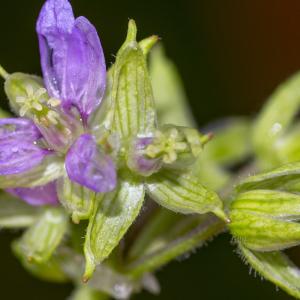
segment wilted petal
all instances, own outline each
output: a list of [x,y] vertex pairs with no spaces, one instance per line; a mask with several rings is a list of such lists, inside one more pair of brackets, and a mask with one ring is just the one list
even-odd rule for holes
[[36,142],[41,136],[38,130],[30,120],[24,119],[0,119],[0,175],[7,175],[21,173],[31,169],[41,163],[45,156],[52,152],[41,148]]
[[129,151],[127,163],[129,168],[133,171],[137,173],[145,176],[149,176],[158,171],[162,165],[162,161],[158,158],[159,159],[155,159],[147,158],[144,152],[145,148],[153,142],[153,137],[139,137],[141,138],[136,138],[131,144],[130,151]]
[[54,205],[58,204],[58,199],[56,189],[56,182],[52,182],[46,185],[33,188],[23,188],[7,189],[8,192],[22,199],[29,204],[34,206],[49,205]]
[[[37,30],[39,37],[41,61],[44,76],[45,84],[51,96],[59,98],[63,101],[63,108],[68,109],[73,105],[79,110],[84,120],[89,116],[100,103],[105,90],[106,72],[105,61],[103,52],[100,41],[95,28],[86,18],[80,17],[75,20],[73,14],[71,6],[67,0],[48,0],[42,10],[37,25]],[[65,8],[58,12],[61,7]]]
[[68,175],[72,181],[76,182],[96,192],[107,192],[113,190],[116,185],[116,173],[114,164],[112,160],[100,150],[92,136],[88,134],[82,134],[72,146],[67,154],[65,164]]

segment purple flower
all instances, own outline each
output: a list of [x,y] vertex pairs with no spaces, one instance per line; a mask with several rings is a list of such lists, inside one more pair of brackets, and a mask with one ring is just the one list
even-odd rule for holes
[[65,0],[48,0],[42,9],[37,24],[37,29],[40,47],[41,61],[45,84],[50,96],[62,100],[64,110],[70,110],[72,106],[76,107],[79,111],[85,123],[88,117],[100,103],[105,91],[106,75],[105,61],[103,52],[100,41],[95,28],[86,18],[82,17],[75,19],[69,1]]
[[67,153],[66,160],[66,169],[70,179],[97,192],[105,192],[109,190],[113,190],[116,184],[116,175],[113,163],[109,157],[103,153],[100,152],[93,137],[89,134],[85,134],[80,136]]
[[[37,90],[30,86],[25,86],[26,93],[32,97],[28,101],[22,96],[15,101],[27,105],[26,109],[20,110],[27,118],[9,118],[0,120],[0,176],[25,175],[34,171],[49,157],[65,157],[65,168],[70,179],[96,192],[107,192],[113,190],[116,185],[116,173],[114,164],[110,157],[103,151],[94,138],[88,125],[89,116],[93,113],[100,104],[105,91],[106,77],[105,61],[100,41],[95,29],[88,20],[83,17],[75,19],[70,4],[68,0],[47,0],[44,5],[37,22],[37,30],[40,48],[42,70],[45,84],[47,91]],[[56,183],[52,181],[45,185],[32,188],[16,187],[7,190],[32,205],[57,204]],[[25,115],[31,106],[35,109],[36,113]],[[45,106],[44,100],[45,93],[51,98]],[[43,97],[43,101],[37,102],[37,97]]]

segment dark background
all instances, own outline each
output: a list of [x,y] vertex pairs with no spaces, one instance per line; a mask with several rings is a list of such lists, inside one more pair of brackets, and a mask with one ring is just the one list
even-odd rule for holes
[[[296,0],[170,0],[129,0],[125,1],[89,0],[72,0],[76,15],[85,15],[98,29],[109,65],[113,61],[113,57],[124,39],[128,18],[133,18],[137,21],[140,39],[154,33],[161,36],[168,54],[176,63],[182,75],[193,110],[200,125],[220,117],[239,114],[255,115],[273,89],[284,79],[300,68],[300,2]],[[292,299],[282,292],[276,290],[274,286],[249,274],[249,268],[243,264],[236,254],[228,236],[224,234],[183,262],[173,262],[157,274],[162,286],[162,294],[156,298],[167,300],[198,299],[213,300],[222,298],[227,300],[268,299]],[[37,16],[43,1],[33,0],[27,1],[23,0],[7,1],[1,0],[0,5],[0,62],[10,72],[19,71],[40,74],[40,70],[36,35],[34,29]],[[0,299],[65,299],[70,291],[70,286],[53,285],[41,282],[31,277],[22,269],[17,261],[10,253],[9,242],[14,236],[1,231],[0,236]],[[143,293],[134,299],[155,299],[153,296]],[[1,89],[0,96],[2,107],[6,105],[4,94]]]

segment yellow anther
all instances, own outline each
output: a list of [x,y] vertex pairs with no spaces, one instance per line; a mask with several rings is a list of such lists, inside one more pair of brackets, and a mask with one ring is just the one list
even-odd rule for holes
[[50,107],[57,107],[61,105],[61,101],[58,99],[54,98],[50,98],[47,103]]
[[36,90],[30,85],[25,86],[26,95],[24,96],[20,96],[16,98],[16,102],[20,105],[20,109],[19,113],[22,117],[26,115],[26,113],[32,110],[34,110],[40,112],[43,110],[43,102],[45,101],[42,96],[47,94],[47,92],[45,88],[40,88]]

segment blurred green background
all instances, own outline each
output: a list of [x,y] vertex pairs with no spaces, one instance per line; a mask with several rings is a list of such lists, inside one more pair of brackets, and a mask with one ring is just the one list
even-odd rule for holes
[[[266,98],[278,84],[295,71],[300,69],[300,2],[296,0],[171,0],[155,0],[149,1],[139,0],[115,1],[99,0],[72,0],[76,15],[85,15],[98,29],[105,52],[108,65],[113,61],[113,57],[124,39],[128,18],[133,18],[137,21],[140,38],[156,33],[160,36],[171,59],[175,61],[181,73],[192,108],[200,126],[220,117],[243,114],[254,115],[260,108]],[[272,285],[249,274],[249,268],[242,263],[230,242],[230,236],[224,234],[183,261],[174,262],[157,273],[163,289],[157,297],[144,293],[134,299],[170,299],[174,300],[191,299],[215,300],[220,298],[229,300],[268,299],[292,299]],[[0,0],[0,30],[1,34],[0,61],[9,72],[18,71],[40,74],[40,70],[36,35],[34,29],[37,16],[43,1],[39,0],[26,1],[22,0],[8,1]],[[17,233],[9,234],[2,231],[0,235],[0,277],[1,299],[65,299],[70,292],[71,286],[47,284],[34,279],[24,271],[10,252],[9,243]],[[4,94],[0,91],[1,106],[7,107]]]

